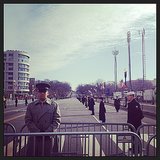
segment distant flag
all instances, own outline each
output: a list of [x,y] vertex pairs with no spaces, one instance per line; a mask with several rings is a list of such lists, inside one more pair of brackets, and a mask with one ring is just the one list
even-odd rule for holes
[[126,88],[126,86],[124,82],[123,81],[122,79],[118,85],[118,88]]

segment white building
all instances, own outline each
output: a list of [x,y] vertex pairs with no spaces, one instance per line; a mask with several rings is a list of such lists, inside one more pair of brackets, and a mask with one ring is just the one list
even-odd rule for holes
[[4,52],[4,94],[11,97],[12,95],[12,97],[16,95],[23,95],[29,92],[29,56],[26,52],[22,51],[14,50],[8,50]]

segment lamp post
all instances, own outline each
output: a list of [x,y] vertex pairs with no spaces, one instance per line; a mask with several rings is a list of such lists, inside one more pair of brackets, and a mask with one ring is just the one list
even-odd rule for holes
[[119,51],[118,50],[113,50],[115,51],[112,51],[113,56],[114,54],[114,63],[115,61],[114,65],[114,69],[115,81],[115,91],[117,91],[117,61],[116,57],[119,53]]
[[12,99],[15,99],[15,92],[16,82],[17,81],[13,80],[13,94]]
[[129,78],[130,90],[132,90],[131,77],[131,66],[130,53],[130,46],[131,34],[129,30],[127,33],[127,35],[128,49],[129,65]]
[[[125,89],[127,85],[126,84],[127,71],[125,69],[124,73],[125,83]],[[125,108],[127,105],[127,97],[125,95]]]

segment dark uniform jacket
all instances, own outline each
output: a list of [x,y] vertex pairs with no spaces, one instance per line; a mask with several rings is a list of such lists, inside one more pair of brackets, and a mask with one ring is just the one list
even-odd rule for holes
[[[43,104],[41,101],[37,100],[33,102],[28,105],[25,117],[25,123],[27,126],[29,131],[32,132],[52,132],[56,130],[60,124],[61,119],[60,116],[61,116],[60,113],[59,107],[57,103],[47,98],[47,99]],[[48,137],[45,138],[45,147],[44,145],[45,151],[45,156],[49,155],[52,147],[52,138],[48,136]],[[36,146],[36,156],[41,156],[42,152],[42,137],[37,137]],[[32,156],[34,155],[33,150],[33,137],[30,137],[28,141],[28,151],[27,149],[28,156]]]
[[102,122],[105,122],[106,118],[105,120],[105,115],[106,111],[105,106],[103,101],[101,101],[99,107],[99,120],[102,120]]
[[95,103],[93,98],[91,96],[90,100],[89,104],[90,102],[89,106],[90,104],[90,109],[93,110],[94,110],[94,107]]
[[119,110],[120,108],[120,99],[116,99],[115,98],[114,103],[115,108]]
[[140,105],[134,98],[132,101],[128,103],[128,118],[127,123],[131,123],[136,129],[142,124],[141,121],[143,117],[144,119],[143,113],[140,107]]

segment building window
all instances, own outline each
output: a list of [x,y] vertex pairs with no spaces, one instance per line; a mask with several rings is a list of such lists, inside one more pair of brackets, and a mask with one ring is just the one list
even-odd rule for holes
[[8,63],[8,66],[13,66],[13,63]]
[[8,77],[8,80],[13,80],[13,77]]
[[13,66],[12,68],[8,68],[8,70],[13,70]]
[[9,53],[9,57],[13,57],[13,53]]
[[9,72],[8,75],[13,75],[13,72]]
[[13,89],[13,86],[8,86],[8,89]]

